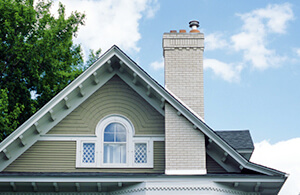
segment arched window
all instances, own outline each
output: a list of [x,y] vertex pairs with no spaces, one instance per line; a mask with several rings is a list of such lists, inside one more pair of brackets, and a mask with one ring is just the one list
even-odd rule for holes
[[104,147],[103,156],[103,163],[126,163],[126,144],[127,146],[126,139],[127,133],[126,129],[122,124],[114,122],[111,123],[105,127],[104,132],[104,136],[103,149]]
[[76,167],[115,168],[136,168],[140,167],[151,168],[153,167],[153,138],[145,136],[135,136],[134,126],[132,124],[129,119],[121,115],[109,115],[100,120],[96,128],[96,136],[88,139],[83,139],[77,140],[77,152]]
[[101,120],[98,124],[96,128],[96,134],[98,138],[100,138],[100,162],[100,166],[105,167],[125,167],[129,165],[131,161],[131,157],[129,154],[132,149],[132,138],[134,134],[134,129],[132,124],[126,117],[119,115],[109,115]]

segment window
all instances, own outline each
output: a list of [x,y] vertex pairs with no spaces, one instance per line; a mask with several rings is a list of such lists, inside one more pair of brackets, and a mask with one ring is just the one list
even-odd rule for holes
[[82,163],[95,163],[95,143],[83,143],[83,150],[82,159]]
[[147,163],[147,144],[145,143],[137,143],[135,144],[134,163],[139,164],[143,164]]
[[103,145],[104,151],[103,162],[106,163],[126,163],[126,135],[127,135],[125,127],[122,124],[113,122],[106,126],[104,132],[104,140]]
[[98,147],[98,145],[95,139],[93,140],[78,140],[77,143],[77,150],[76,163],[76,167],[96,167],[97,165],[97,153],[96,151]]
[[77,148],[76,167],[82,167],[89,168],[87,167],[100,168],[153,168],[153,140],[149,137],[134,136],[135,134],[134,128],[132,124],[126,117],[119,115],[109,115],[101,120],[96,127],[96,136],[85,139],[83,138],[77,141]]

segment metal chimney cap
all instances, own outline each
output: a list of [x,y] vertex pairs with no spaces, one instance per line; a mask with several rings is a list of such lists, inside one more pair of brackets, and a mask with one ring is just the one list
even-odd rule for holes
[[192,28],[194,27],[192,26],[196,26],[198,29],[199,25],[199,21],[195,20],[193,20],[189,22],[189,27]]
[[198,29],[199,25],[199,21],[194,20],[189,22],[189,27],[191,28],[190,33],[200,33],[200,31]]

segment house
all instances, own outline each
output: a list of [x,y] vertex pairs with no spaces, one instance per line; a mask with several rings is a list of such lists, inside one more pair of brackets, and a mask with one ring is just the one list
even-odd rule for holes
[[73,194],[106,194],[110,195],[119,194],[153,195],[158,194],[277,194],[288,176],[284,173],[249,161],[254,148],[249,131],[215,131],[204,122],[203,71],[204,36],[198,29],[199,24],[196,20],[190,22],[191,31],[172,31],[163,35],[163,47],[165,63],[165,88],[153,79],[121,50],[117,46],[113,46],[106,52],[90,67],[8,137],[0,145],[0,194],[16,194]]

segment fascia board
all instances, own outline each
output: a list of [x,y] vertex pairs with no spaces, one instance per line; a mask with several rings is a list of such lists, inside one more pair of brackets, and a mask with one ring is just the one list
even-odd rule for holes
[[252,149],[237,149],[237,152],[240,153],[253,153],[254,150]]
[[130,69],[134,72],[150,86],[155,90],[168,102],[175,108],[179,111],[191,122],[195,125],[207,136],[211,139],[217,144],[221,147],[241,165],[246,168],[260,172],[268,175],[279,174],[285,176],[287,175],[282,172],[252,163],[248,161],[236,151],[227,143],[218,136],[205,122],[195,115],[192,111],[187,108],[176,98],[158,83],[153,79],[133,61],[124,53],[117,47],[115,47],[116,53],[118,58],[125,62]]
[[184,180],[185,182],[192,181],[197,181],[202,182],[200,181],[222,182],[273,182],[280,183],[285,182],[285,178],[273,176],[266,176],[260,175],[253,176],[245,175],[247,176],[241,175],[237,176],[237,175],[232,176],[224,175],[203,175],[185,176],[187,175],[181,176],[168,175],[152,176],[133,176],[135,175],[127,176],[78,176],[26,176],[10,176],[0,177],[0,182],[139,182],[143,181],[147,182],[180,181]]
[[0,147],[0,152],[1,152],[6,148],[15,140],[20,136],[29,128],[52,109],[53,107],[61,101],[70,93],[74,90],[84,81],[88,78],[105,63],[114,56],[114,52],[113,51],[115,47],[114,45],[113,47],[106,52],[85,71],[80,75],[66,87],[53,98],[38,111],[26,121],[9,136],[3,141],[1,142]]

